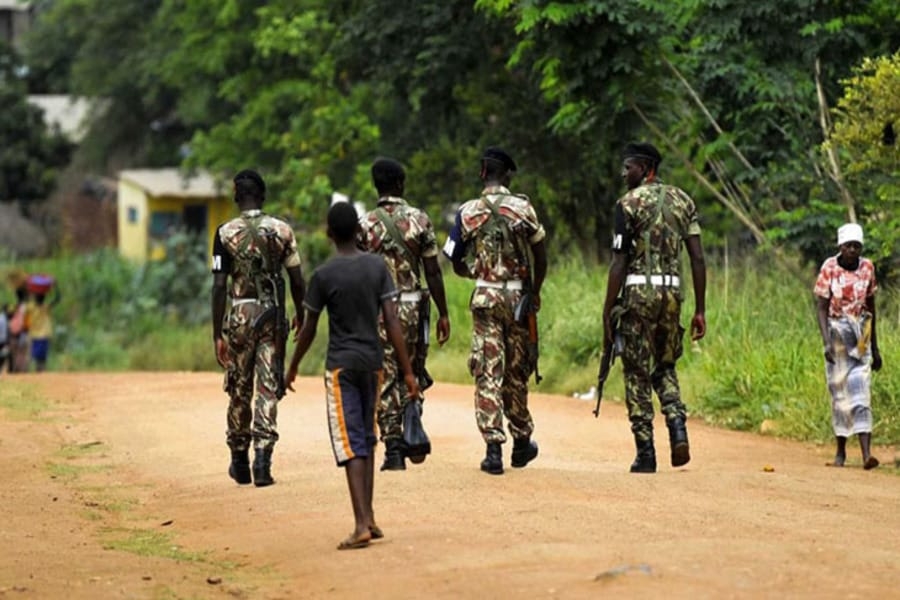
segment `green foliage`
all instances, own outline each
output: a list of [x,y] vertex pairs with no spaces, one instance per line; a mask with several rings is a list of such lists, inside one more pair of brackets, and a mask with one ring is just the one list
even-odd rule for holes
[[4,42],[0,41],[0,106],[4,107],[0,115],[0,202],[17,201],[24,204],[44,199],[54,188],[59,170],[69,161],[71,146],[59,131],[49,129],[45,124],[42,110],[28,103],[26,83],[19,74],[23,66],[18,56]]
[[900,247],[896,233],[900,227],[900,147],[895,136],[900,130],[900,51],[891,55],[864,59],[854,70],[854,74],[842,81],[844,92],[834,112],[834,129],[824,146],[840,150],[845,160],[847,179],[859,206],[860,218],[866,232],[866,253],[877,262],[884,272],[895,273],[900,267]]

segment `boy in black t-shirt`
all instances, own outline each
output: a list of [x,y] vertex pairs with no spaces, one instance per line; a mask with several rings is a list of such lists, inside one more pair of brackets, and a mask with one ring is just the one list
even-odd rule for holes
[[303,304],[306,314],[285,379],[286,388],[292,391],[299,364],[315,337],[319,317],[323,309],[328,311],[329,337],[326,361],[326,398],[329,430],[336,462],[345,468],[355,519],[355,531],[338,545],[339,550],[366,547],[371,540],[383,537],[383,531],[375,524],[373,508],[375,425],[375,406],[381,386],[383,352],[378,333],[378,316],[381,311],[390,341],[394,345],[410,395],[418,395],[418,385],[409,360],[397,314],[395,286],[381,256],[360,251],[356,246],[356,237],[360,226],[355,208],[348,202],[338,202],[328,212],[328,234],[335,245],[337,254],[313,272]]

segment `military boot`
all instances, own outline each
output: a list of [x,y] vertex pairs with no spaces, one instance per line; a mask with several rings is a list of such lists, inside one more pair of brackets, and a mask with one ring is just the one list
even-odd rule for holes
[[480,467],[482,471],[495,475],[503,474],[502,451],[500,443],[491,442],[486,445],[486,453],[485,457],[482,461]]
[[671,453],[671,466],[676,467],[682,466],[690,462],[690,457],[689,444],[684,417],[677,417],[666,422],[668,428]]
[[228,472],[229,476],[239,484],[248,484],[252,483],[250,464],[249,463],[248,449],[239,450],[231,449],[231,461]]
[[511,457],[511,466],[515,468],[521,468],[525,466],[538,455],[538,447],[537,443],[528,438],[515,439]]
[[657,468],[656,458],[654,445],[652,437],[648,440],[641,440],[635,439],[635,443],[637,451],[636,457],[630,468],[630,472],[635,473],[655,473]]
[[403,440],[396,438],[387,438],[385,441],[385,451],[384,460],[380,470],[405,470],[406,468],[404,451],[405,447]]
[[272,485],[276,481],[272,478],[271,471],[271,464],[272,448],[261,449],[257,448],[255,451],[255,456],[253,464],[253,474],[254,486],[261,487]]

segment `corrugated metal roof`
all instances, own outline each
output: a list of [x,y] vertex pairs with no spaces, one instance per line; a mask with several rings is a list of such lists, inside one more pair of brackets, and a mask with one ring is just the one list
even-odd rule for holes
[[124,170],[119,173],[120,180],[128,181],[144,190],[148,195],[158,197],[164,196],[185,198],[198,197],[207,197],[226,196],[226,190],[224,182],[218,183],[209,173],[201,171],[189,178],[178,168],[163,168],[161,169],[144,169]]

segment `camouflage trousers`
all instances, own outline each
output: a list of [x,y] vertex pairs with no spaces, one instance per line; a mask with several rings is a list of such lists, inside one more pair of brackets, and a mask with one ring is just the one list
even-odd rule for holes
[[622,359],[625,385],[626,403],[632,431],[637,441],[652,440],[654,409],[651,395],[655,391],[660,401],[661,411],[668,420],[685,417],[685,407],[682,403],[676,369],[676,363],[683,351],[684,328],[680,324],[681,296],[680,289],[656,286],[633,285],[625,288],[625,311],[621,318],[620,329],[624,343]]
[[[233,307],[228,316],[223,330],[228,347],[229,366],[225,374],[224,389],[230,400],[227,415],[227,427],[226,440],[229,447],[235,450],[244,450],[252,445],[258,449],[272,448],[278,440],[277,417],[276,376],[274,370],[275,349],[272,324],[265,325],[261,331],[254,331],[251,325],[252,321],[262,310],[259,305],[251,303]],[[256,399],[254,407],[254,379],[256,388]]]
[[[402,438],[402,420],[405,407],[410,400],[395,349],[388,339],[384,323],[379,323],[379,334],[384,351],[383,372],[383,383],[376,409],[376,418],[379,428],[380,438],[383,442],[389,438]],[[406,349],[411,363],[415,364],[418,348],[419,302],[398,302],[398,315],[406,345]],[[419,399],[425,400],[420,393]]]
[[528,391],[527,382],[532,370],[527,357],[526,346],[528,339],[528,330],[513,319],[513,307],[508,303],[502,303],[491,307],[472,309],[473,331],[468,368],[475,381],[475,415],[477,425],[486,443],[504,443],[506,439],[503,426],[503,419],[505,415],[510,433],[514,439],[530,437],[534,428],[533,420],[528,408]]

